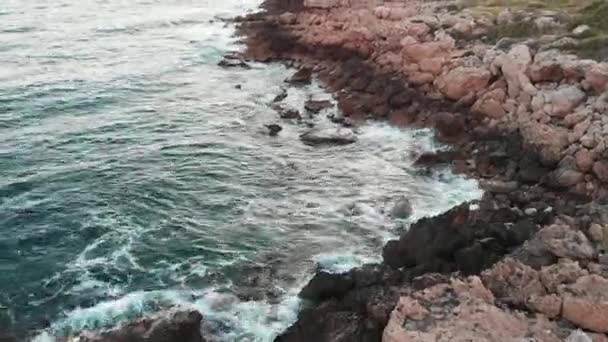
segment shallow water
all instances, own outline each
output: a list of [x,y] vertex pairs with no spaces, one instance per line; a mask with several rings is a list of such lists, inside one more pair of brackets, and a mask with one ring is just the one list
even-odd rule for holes
[[[292,72],[278,65],[255,65],[249,70],[217,68],[216,64],[224,53],[241,48],[233,37],[233,28],[221,20],[256,8],[257,1],[97,0],[4,0],[0,10],[0,249],[0,329],[24,338],[47,340],[82,330],[110,327],[137,316],[176,306],[200,309],[209,322],[205,328],[220,341],[268,341],[295,319],[299,303],[296,294],[318,265],[338,272],[377,259],[382,244],[409,224],[392,220],[385,214],[402,194],[412,199],[416,218],[444,211],[456,203],[480,196],[477,184],[441,169],[429,175],[411,167],[414,154],[439,148],[429,131],[404,130],[374,122],[358,129],[359,142],[343,147],[316,148],[303,145],[297,137],[308,128],[294,122],[283,122],[284,131],[276,138],[265,135],[264,124],[280,121],[269,105],[284,85],[282,81]],[[289,89],[288,105],[299,109],[309,96],[323,94],[323,90],[315,84],[308,87]],[[332,126],[323,113],[309,120],[319,127]]]

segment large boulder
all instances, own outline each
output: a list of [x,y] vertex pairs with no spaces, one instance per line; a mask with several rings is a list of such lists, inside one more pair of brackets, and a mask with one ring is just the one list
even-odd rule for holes
[[539,154],[541,162],[546,165],[553,165],[560,161],[562,152],[568,144],[568,133],[565,129],[551,125],[530,122],[521,128],[521,133],[524,139],[524,142],[531,150]]
[[161,315],[156,317],[140,319],[114,330],[98,334],[90,333],[84,333],[80,338],[80,342],[204,342],[205,340],[201,334],[201,329],[202,315],[196,311],[180,311]]
[[533,109],[545,111],[544,112],[548,115],[562,118],[569,114],[571,114],[577,106],[581,104],[586,98],[586,94],[578,87],[574,85],[565,85],[554,90],[541,92],[536,95],[533,102]]
[[478,67],[468,67],[460,66],[452,70],[436,79],[435,84],[438,90],[442,92],[447,98],[454,100],[458,100],[468,95],[476,94],[478,92],[486,88],[491,77],[490,71],[484,68]]
[[301,141],[306,144],[311,146],[330,145],[344,145],[351,144],[357,141],[357,138],[355,134],[352,130],[344,128],[329,128],[327,129],[314,129],[301,135],[300,136]]

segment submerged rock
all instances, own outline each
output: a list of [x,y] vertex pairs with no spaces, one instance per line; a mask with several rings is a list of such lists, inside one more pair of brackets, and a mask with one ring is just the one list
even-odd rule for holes
[[401,219],[405,219],[411,216],[413,212],[413,209],[410,200],[408,199],[404,196],[403,196],[399,198],[399,199],[395,204],[391,211],[390,216],[393,218]]
[[302,142],[308,145],[314,146],[325,145],[344,145],[351,144],[357,141],[357,139],[353,131],[349,129],[339,128],[332,128],[328,129],[314,129],[299,136]]

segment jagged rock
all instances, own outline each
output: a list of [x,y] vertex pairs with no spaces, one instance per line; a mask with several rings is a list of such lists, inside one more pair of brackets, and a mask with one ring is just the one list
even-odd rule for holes
[[300,134],[300,138],[305,144],[313,146],[326,145],[344,145],[351,144],[357,141],[357,139],[353,131],[349,129],[339,128],[335,129],[331,129],[315,129],[301,135]]
[[161,316],[137,320],[115,330],[104,332],[99,334],[85,333],[80,337],[80,341],[85,342],[204,342],[205,340],[201,335],[200,326],[201,328],[202,315],[196,311],[181,311]]
[[381,342],[406,342],[489,341],[500,341],[521,340],[525,337],[541,341],[559,341],[557,334],[559,328],[542,317],[532,318],[527,320],[520,314],[501,309],[495,306],[492,293],[485,288],[478,277],[470,277],[463,280],[452,280],[451,284],[439,284],[408,296],[402,296],[399,300],[384,331]]
[[524,306],[531,296],[539,297],[545,295],[545,290],[541,282],[537,271],[511,258],[507,258],[496,264],[490,269],[483,272],[482,277],[485,286],[489,289],[499,298],[507,300],[514,305]]
[[558,292],[558,286],[573,283],[579,278],[588,274],[588,272],[580,267],[579,263],[568,259],[562,259],[556,264],[542,268],[540,272],[540,278],[545,288],[550,292],[554,293]]
[[335,274],[323,271],[321,271],[316,273],[312,280],[301,290],[299,296],[305,299],[316,301],[322,301],[330,298],[343,296],[346,292],[354,287],[355,281],[350,273],[340,274]]

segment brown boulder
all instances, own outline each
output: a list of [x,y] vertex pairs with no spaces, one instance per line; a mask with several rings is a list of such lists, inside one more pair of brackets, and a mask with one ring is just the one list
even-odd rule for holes
[[584,148],[581,148],[576,152],[574,156],[576,163],[578,169],[583,172],[587,172],[591,171],[594,162],[593,157],[590,151]]
[[542,268],[540,272],[540,278],[543,285],[549,292],[556,293],[560,285],[565,285],[573,283],[579,278],[588,275],[588,272],[580,267],[579,263],[568,259],[562,259],[558,263]]

